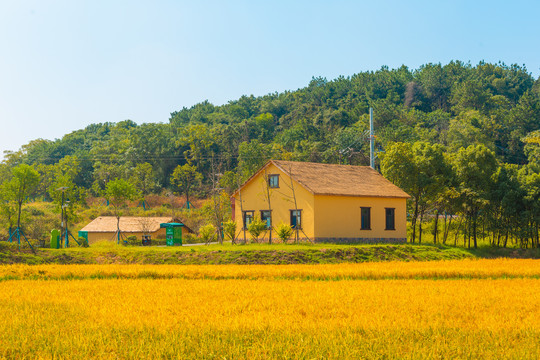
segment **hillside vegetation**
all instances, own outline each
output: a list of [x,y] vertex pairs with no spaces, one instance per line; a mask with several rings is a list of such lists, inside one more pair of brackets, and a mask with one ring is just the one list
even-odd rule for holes
[[540,259],[540,249],[511,249],[484,247],[469,250],[456,247],[437,245],[345,245],[319,244],[275,244],[221,245],[170,247],[161,247],[119,246],[111,242],[104,242],[94,245],[89,248],[49,249],[38,248],[35,253],[23,245],[19,251],[16,243],[0,242],[0,264],[26,264],[30,265],[47,264],[110,264],[199,265],[206,264],[215,265],[232,264],[236,265],[301,264],[334,264],[399,261],[403,262],[495,258]]
[[[174,112],[166,123],[137,124],[129,120],[113,123],[94,124],[53,141],[38,139],[7,155],[0,168],[0,182],[8,183],[13,176],[12,169],[21,164],[31,165],[39,173],[40,183],[29,197],[60,203],[57,187],[68,186],[72,205],[79,203],[86,207],[88,196],[103,197],[107,184],[116,179],[126,179],[137,187],[141,200],[155,193],[176,193],[183,196],[211,197],[219,206],[209,206],[220,215],[206,217],[218,227],[228,211],[216,189],[229,193],[269,158],[343,164],[368,165],[369,149],[367,138],[369,106],[374,109],[378,151],[377,168],[412,196],[409,211],[412,230],[409,240],[423,242],[427,231],[433,242],[452,243],[476,247],[481,240],[495,246],[539,247],[540,195],[540,80],[533,77],[524,66],[483,63],[473,66],[456,60],[445,65],[429,63],[414,70],[404,67],[360,73],[331,80],[315,77],[305,88],[257,97],[247,95],[218,107],[206,101]],[[2,214],[3,228],[14,227],[13,210],[5,205]],[[9,200],[9,194],[2,190],[3,203]],[[70,216],[77,216],[77,211],[71,211]]]

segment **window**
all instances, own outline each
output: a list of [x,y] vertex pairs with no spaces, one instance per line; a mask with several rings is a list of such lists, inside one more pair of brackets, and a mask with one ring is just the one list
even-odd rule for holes
[[243,214],[243,219],[244,229],[246,229],[253,220],[254,215],[254,211],[244,211]]
[[268,186],[271,188],[279,188],[279,175],[277,174],[273,174],[268,176]]
[[386,229],[384,230],[395,230],[395,208],[385,208],[386,218]]
[[272,225],[271,222],[271,211],[269,210],[261,210],[260,213],[261,220],[266,223],[266,228],[269,229],[270,229]]
[[302,210],[290,210],[290,224],[293,229],[297,229],[296,228],[300,229],[302,228],[301,213]]
[[369,207],[361,207],[361,230],[371,230],[371,208]]

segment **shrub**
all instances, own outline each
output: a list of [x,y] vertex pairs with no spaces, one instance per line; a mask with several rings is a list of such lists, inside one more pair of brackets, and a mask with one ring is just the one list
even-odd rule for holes
[[89,247],[88,240],[86,238],[82,237],[78,237],[79,246],[81,247],[85,247],[85,248]]
[[199,235],[203,242],[207,243],[212,242],[215,238],[216,233],[216,229],[213,224],[208,224],[201,227],[200,227],[199,231]]
[[195,234],[191,233],[186,233],[188,234],[183,234],[182,239],[183,244],[195,244],[200,242],[200,240]]
[[252,237],[252,241],[258,242],[258,239],[261,233],[266,230],[267,224],[267,223],[262,221],[259,216],[255,216],[252,221],[248,226],[248,231]]
[[93,241],[92,248],[98,248],[105,249],[113,251],[116,248],[117,244],[116,239],[113,240],[115,241],[109,240],[101,240],[94,242]]
[[229,238],[233,243],[236,235],[237,225],[235,221],[229,220],[223,224],[223,229],[225,237]]
[[124,240],[123,244],[126,245],[132,246],[136,246],[141,244],[141,240],[136,236],[135,235],[131,235],[127,237],[126,240]]
[[293,232],[293,230],[291,226],[282,222],[283,223],[280,223],[276,229],[276,232],[278,236],[283,243],[287,242],[291,236]]

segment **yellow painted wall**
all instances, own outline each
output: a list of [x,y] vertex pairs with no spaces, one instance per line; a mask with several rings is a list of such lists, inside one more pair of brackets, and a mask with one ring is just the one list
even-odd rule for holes
[[[406,238],[406,199],[400,198],[358,197],[315,195],[315,237],[320,238]],[[371,207],[371,230],[360,230],[361,224],[361,212],[360,207]],[[385,230],[385,208],[395,208],[395,230]]]
[[[292,194],[290,177],[272,164],[267,167],[266,175],[275,174],[279,174],[279,188],[270,188],[270,199],[272,210],[272,224],[275,227],[281,223],[290,224],[290,210],[295,209],[294,198]],[[256,215],[260,215],[260,210],[269,210],[266,193],[265,175],[262,171],[261,173],[244,186],[241,192],[243,211],[254,210]],[[308,237],[313,237],[314,233],[314,196],[295,181],[293,181],[297,204],[298,209],[302,209],[302,229]],[[240,232],[243,226],[243,220],[240,203],[240,196],[237,192],[234,199],[235,203],[235,220],[237,223],[237,233]],[[249,232],[246,231],[246,238],[250,238]],[[238,238],[243,239],[243,231]],[[272,237],[277,238],[274,231]],[[301,233],[299,237],[305,237]],[[268,239],[268,233],[265,238]]]
[[[88,232],[88,242],[90,245],[98,241],[106,240],[109,241],[116,241],[116,232]],[[150,233],[152,239],[165,239],[166,235],[166,229],[161,227],[158,231]],[[128,236],[135,235],[137,238],[142,240],[143,232],[124,232],[123,235],[127,237]],[[182,227],[182,236],[186,235],[186,230]]]

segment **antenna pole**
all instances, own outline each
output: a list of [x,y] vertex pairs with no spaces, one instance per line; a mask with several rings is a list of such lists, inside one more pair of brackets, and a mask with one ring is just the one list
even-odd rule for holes
[[374,134],[373,117],[373,110],[370,106],[369,112],[370,118],[370,137],[369,135],[370,143],[370,167],[374,169],[375,169],[375,158],[374,144],[375,138]]

